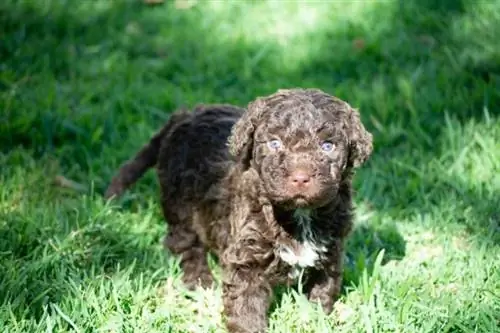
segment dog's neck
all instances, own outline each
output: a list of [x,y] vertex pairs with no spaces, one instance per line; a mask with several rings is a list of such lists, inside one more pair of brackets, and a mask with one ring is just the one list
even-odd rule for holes
[[315,266],[323,253],[327,252],[327,247],[322,237],[314,227],[314,211],[310,209],[301,209],[285,212],[289,214],[282,212],[277,218],[282,220],[278,222],[289,222],[281,224],[283,228],[292,240],[291,244],[280,244],[278,250],[278,256],[285,262],[294,267],[299,267],[303,268]]
[[292,219],[295,226],[297,240],[301,242],[314,241],[315,236],[313,229],[313,215],[314,211],[312,209],[298,208],[293,211],[292,215]]
[[292,210],[284,209],[275,206],[273,208],[274,214],[274,218],[278,225],[288,234],[297,241],[304,242],[307,240],[313,241],[318,241],[325,236],[322,230],[322,223],[314,223],[322,213],[321,209],[301,208],[297,208]]

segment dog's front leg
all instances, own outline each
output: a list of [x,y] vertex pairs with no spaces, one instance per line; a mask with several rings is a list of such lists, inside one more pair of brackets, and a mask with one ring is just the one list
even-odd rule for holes
[[[261,333],[266,331],[268,323],[267,314],[271,299],[272,288],[267,278],[264,276],[263,253],[252,252],[251,248],[239,242],[237,245],[231,246],[227,249],[223,266],[223,276],[222,292],[225,322],[229,333]],[[239,249],[239,247],[244,247],[244,249]]]
[[268,324],[267,313],[269,307],[271,290],[270,286],[262,279],[258,276],[255,276],[256,271],[248,272],[242,271],[234,271],[228,274],[232,275],[232,279],[223,284],[223,297],[224,311],[227,329],[231,333],[260,333],[265,332]]
[[329,256],[328,261],[323,270],[314,270],[311,275],[310,280],[306,287],[308,298],[311,302],[319,302],[326,314],[330,314],[333,310],[333,306],[340,294],[342,285],[343,265],[343,242],[339,240],[334,243],[329,252]]

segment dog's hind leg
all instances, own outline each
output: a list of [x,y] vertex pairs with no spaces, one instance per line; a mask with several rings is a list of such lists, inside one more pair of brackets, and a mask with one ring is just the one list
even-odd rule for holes
[[200,240],[195,232],[190,226],[189,222],[185,221],[177,221],[169,218],[168,232],[164,239],[164,247],[173,254],[180,256],[180,265],[183,272],[183,282],[189,289],[193,289],[198,285],[207,288],[211,286],[213,282],[213,277],[208,265],[207,254],[207,250]]

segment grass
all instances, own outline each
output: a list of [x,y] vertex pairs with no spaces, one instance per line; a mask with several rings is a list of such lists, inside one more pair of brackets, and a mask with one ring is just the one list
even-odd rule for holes
[[[343,98],[359,109],[367,128],[375,135],[375,155],[356,175],[357,226],[348,244],[344,291],[333,316],[325,316],[294,291],[284,290],[271,314],[270,331],[275,332],[500,332],[500,49],[497,41],[500,30],[500,1],[351,1],[322,2],[276,1],[169,1],[153,7],[138,1],[3,0],[0,5],[0,249],[0,330],[5,333],[24,332],[222,332],[220,288],[191,293],[180,285],[178,260],[164,255],[160,244],[165,228],[157,202],[158,187],[151,171],[117,204],[106,203],[101,195],[115,169],[141,146],[175,108],[202,102],[228,102],[244,105],[257,96],[290,86],[317,87]],[[59,175],[85,185],[83,190],[58,186]]]

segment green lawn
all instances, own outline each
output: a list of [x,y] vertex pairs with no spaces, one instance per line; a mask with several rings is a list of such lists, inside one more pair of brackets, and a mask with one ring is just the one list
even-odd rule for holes
[[[356,227],[348,246],[344,292],[333,315],[325,316],[294,291],[282,290],[270,318],[271,332],[484,332],[500,332],[500,40],[500,1],[435,1],[428,0],[342,1],[170,1],[151,7],[138,0],[1,0],[0,7],[0,332],[226,332],[221,325],[220,287],[192,294],[182,287],[177,259],[165,256],[161,244],[165,229],[158,204],[158,189],[154,172],[149,172],[123,199],[110,205],[101,196],[115,169],[141,147],[175,108],[203,102],[228,102],[244,105],[256,97],[289,87],[318,87],[345,100],[360,110],[365,125],[374,134],[375,148],[372,158],[358,173],[355,181],[357,210]],[[84,185],[64,187],[59,180],[61,176]]]

